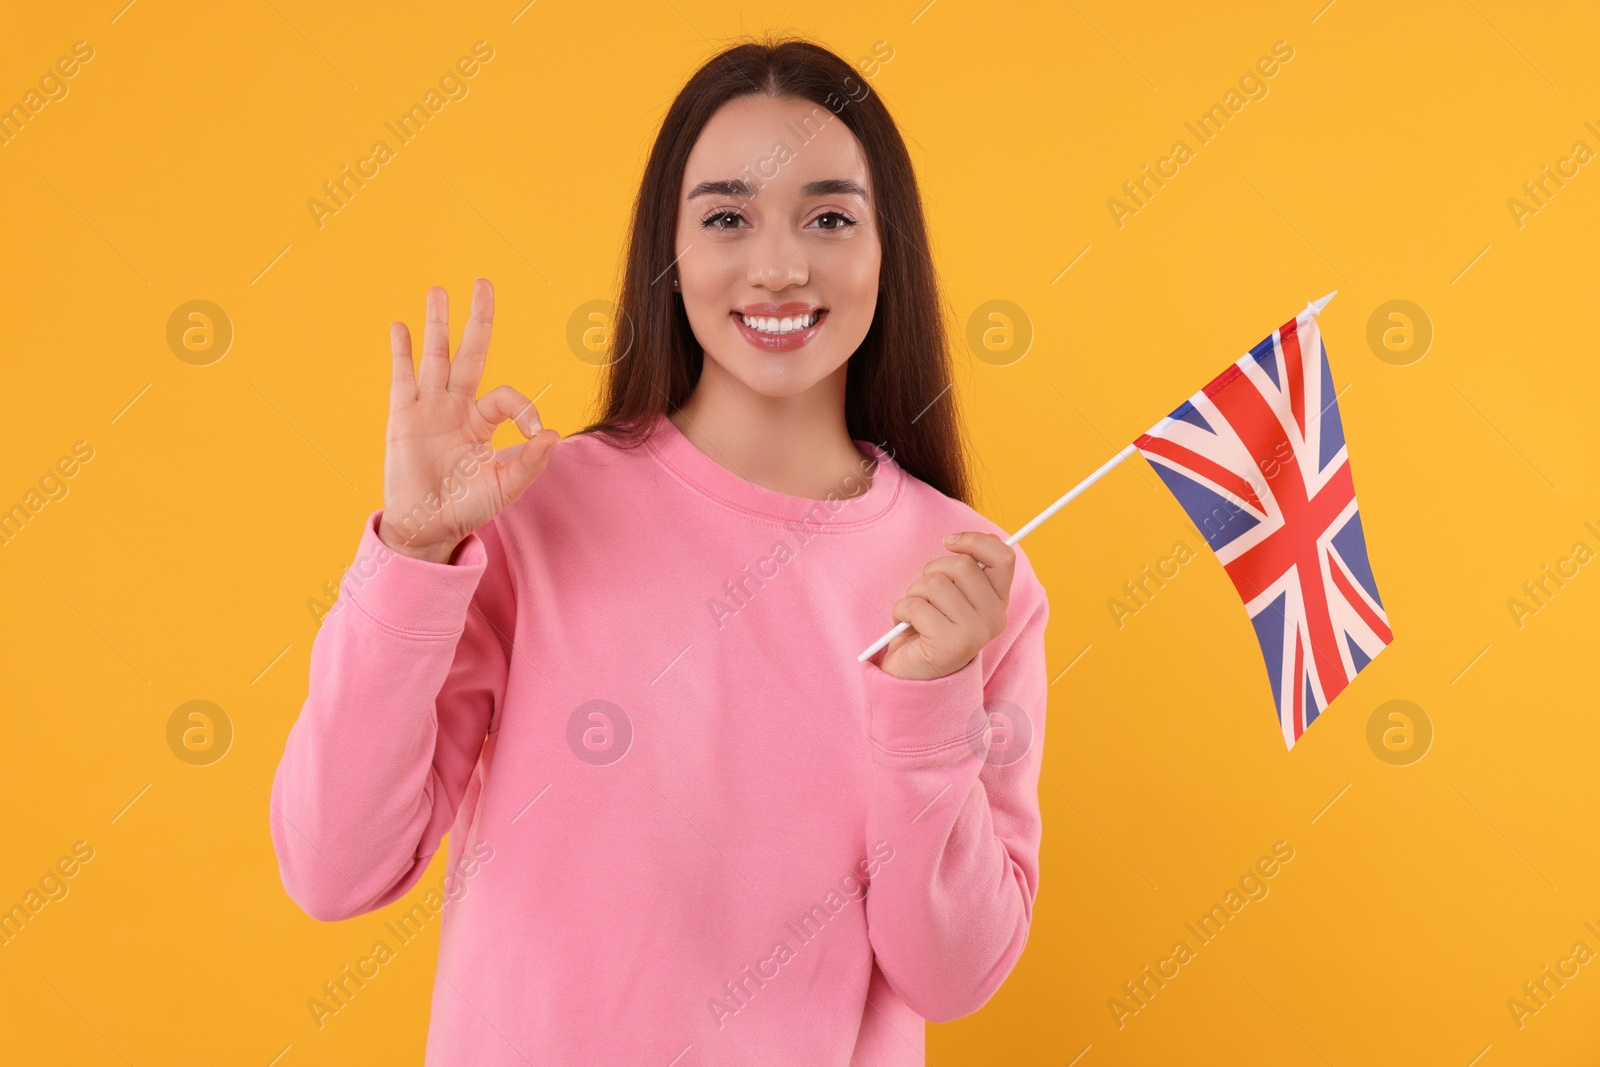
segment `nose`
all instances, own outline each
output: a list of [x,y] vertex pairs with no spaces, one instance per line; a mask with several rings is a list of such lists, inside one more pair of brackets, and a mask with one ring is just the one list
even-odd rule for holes
[[807,284],[809,276],[809,267],[800,238],[783,227],[772,227],[748,243],[750,254],[748,269],[749,284],[778,291],[791,286]]

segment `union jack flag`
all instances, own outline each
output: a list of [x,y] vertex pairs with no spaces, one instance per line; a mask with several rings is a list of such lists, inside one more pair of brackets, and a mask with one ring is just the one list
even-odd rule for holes
[[1393,638],[1370,565],[1329,363],[1312,307],[1273,332],[1134,443],[1182,505],[1224,567],[1243,600],[1264,657],[1285,742],[1290,749],[1327,706]]

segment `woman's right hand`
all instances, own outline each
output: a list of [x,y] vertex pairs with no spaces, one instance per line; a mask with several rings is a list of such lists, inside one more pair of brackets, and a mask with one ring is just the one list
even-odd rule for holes
[[[448,296],[442,287],[427,290],[426,317],[420,366],[413,372],[410,336],[403,321],[391,323],[392,375],[384,473],[384,508],[378,531],[380,539],[394,551],[423,560],[447,563],[461,541],[520,497],[547,466],[549,452],[561,437],[555,430],[544,428],[530,399],[508,385],[500,385],[480,397],[475,396],[486,362],[494,309],[492,284],[481,278],[475,281],[469,316],[454,360],[449,355]],[[510,418],[529,440],[508,463],[496,462],[490,442],[496,426]]]

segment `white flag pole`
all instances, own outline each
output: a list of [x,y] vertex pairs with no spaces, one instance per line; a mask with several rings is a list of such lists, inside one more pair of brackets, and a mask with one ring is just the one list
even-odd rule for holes
[[1301,314],[1302,317],[1308,312],[1314,317],[1318,315],[1337,293],[1336,289],[1317,300],[1308,302],[1307,308]]
[[[1090,475],[1036,516],[1004,542],[1008,547],[1015,544],[1129,456],[1135,451],[1135,445],[1130,443]],[[896,636],[908,629],[911,624],[902,621],[882,636],[858,656],[858,662],[864,662],[883,648]],[[1317,300],[1308,302],[1306,309],[1296,316],[1297,320],[1308,313],[1315,317],[1336,294],[1337,289]],[[1166,416],[1147,432],[1156,437],[1171,421],[1171,416]]]
[[[1135,446],[1130,443],[1093,473],[1057,500],[1005,541],[1008,546],[1016,544],[1021,538],[1041,524],[1061,508],[1133,453]],[[900,622],[897,626],[887,632],[858,656],[858,662],[863,662],[887,645],[894,637],[909,628],[909,622]],[[1164,426],[1171,418],[1165,418],[1160,425]]]

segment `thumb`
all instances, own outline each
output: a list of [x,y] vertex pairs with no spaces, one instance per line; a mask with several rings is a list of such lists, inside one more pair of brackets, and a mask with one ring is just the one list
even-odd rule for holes
[[511,458],[506,465],[506,492],[508,503],[516,501],[547,467],[550,454],[554,447],[560,440],[560,434],[552,428],[545,428],[521,446],[516,455]]

